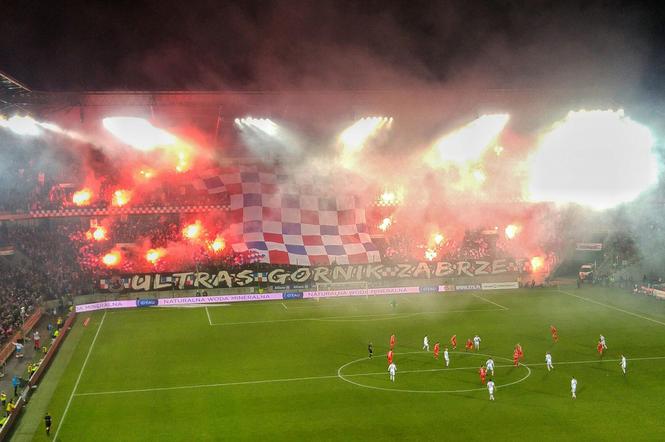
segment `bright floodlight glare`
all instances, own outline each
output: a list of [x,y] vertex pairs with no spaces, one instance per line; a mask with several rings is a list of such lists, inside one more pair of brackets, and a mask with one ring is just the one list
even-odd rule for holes
[[245,117],[247,118],[238,119],[234,120],[239,127],[246,126],[261,131],[271,136],[276,136],[279,131],[279,126],[274,122],[270,119],[266,118],[261,118]]
[[103,119],[103,124],[106,129],[122,142],[140,150],[149,151],[160,146],[172,145],[177,142],[177,138],[165,130],[154,127],[151,123],[144,119],[133,117],[109,117]]
[[41,132],[37,122],[29,116],[22,116],[14,115],[8,119],[0,118],[0,126],[9,129],[14,133],[21,136],[38,136]]
[[658,182],[658,162],[653,150],[654,138],[648,128],[624,115],[623,110],[583,111],[570,112],[563,120],[555,124],[542,138],[538,147],[529,160],[528,196],[533,201],[572,202],[600,209],[610,208],[622,203],[631,201],[648,188]]
[[444,136],[435,142],[427,157],[428,162],[433,166],[441,166],[450,163],[461,165],[478,160],[485,151],[493,142],[501,132],[507,123],[510,117],[508,114],[491,114],[482,116],[462,127]]
[[339,136],[339,140],[343,147],[346,154],[353,153],[361,150],[365,143],[390,121],[390,119],[385,117],[365,117],[367,118],[362,118],[344,130]]

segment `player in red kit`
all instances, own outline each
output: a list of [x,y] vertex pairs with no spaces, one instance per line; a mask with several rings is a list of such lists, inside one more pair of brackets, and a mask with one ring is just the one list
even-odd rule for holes
[[387,359],[389,364],[392,364],[393,360],[393,352],[394,351],[390,350],[389,351],[387,354]]
[[467,339],[465,347],[465,351],[468,351],[473,349],[473,343],[471,339]]
[[555,326],[551,324],[550,329],[552,337],[552,338],[555,343],[558,342],[558,332]]
[[395,346],[396,340],[395,334],[392,334],[390,338],[390,347],[391,351]]
[[515,348],[518,354],[518,358],[521,360],[522,360],[524,355],[521,345],[518,343]]
[[485,367],[483,366],[481,366],[479,370],[479,372],[481,383],[482,384],[484,385],[486,381],[486,377],[487,371]]
[[513,356],[513,360],[514,366],[516,366],[517,367],[519,363],[519,353],[517,349],[517,347],[514,351]]
[[456,348],[457,343],[457,339],[456,335],[453,335],[450,340],[453,350],[457,349]]
[[439,342],[436,342],[434,346],[434,356],[437,360],[438,359],[440,350],[440,346]]
[[602,359],[604,347],[603,346],[602,341],[599,341],[597,345],[597,351],[599,354]]

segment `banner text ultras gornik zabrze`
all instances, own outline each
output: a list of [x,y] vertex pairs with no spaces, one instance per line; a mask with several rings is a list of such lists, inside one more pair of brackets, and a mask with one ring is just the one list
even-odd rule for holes
[[427,262],[392,264],[364,264],[308,267],[276,266],[266,271],[256,271],[250,268],[226,269],[211,271],[123,275],[99,279],[98,289],[103,292],[173,290],[180,290],[196,288],[206,289],[256,286],[260,284],[276,285],[295,284],[319,284],[364,281],[423,279],[450,277],[469,277],[524,272],[525,259],[498,259],[493,261],[473,260],[450,262]]

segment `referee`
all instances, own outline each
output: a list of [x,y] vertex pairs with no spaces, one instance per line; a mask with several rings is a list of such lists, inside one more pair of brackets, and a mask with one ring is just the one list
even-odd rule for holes
[[49,413],[47,412],[44,418],[45,426],[45,428],[47,436],[51,434],[50,433],[52,423],[52,419]]

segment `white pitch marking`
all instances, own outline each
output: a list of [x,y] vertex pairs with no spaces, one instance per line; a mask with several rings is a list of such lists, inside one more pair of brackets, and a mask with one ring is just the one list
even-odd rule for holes
[[573,297],[608,308],[619,311],[626,314],[630,315],[649,321],[662,325],[665,325],[665,323],[636,313],[632,312],[616,307],[597,301],[570,293],[563,290],[558,290],[560,292]]
[[[356,382],[346,378],[352,376],[342,374],[343,369],[350,365],[366,360],[366,358],[361,358],[347,363],[338,368],[337,372],[340,379],[353,385],[364,388],[376,390],[406,393],[439,394],[448,393],[464,393],[485,390],[486,387],[468,389],[448,390],[417,390],[393,388],[389,388],[367,385]],[[525,364],[520,364],[520,367],[526,368],[527,374],[518,380],[496,387],[502,388],[514,385],[522,382],[529,378],[532,372],[530,366]],[[424,369],[423,372],[452,370],[449,368],[441,368],[439,369]],[[417,351],[404,352],[400,354],[421,354],[429,352]],[[492,355],[473,352],[474,355],[491,357]],[[415,373],[420,370],[408,370],[406,371],[401,371],[401,373]],[[492,356],[495,358],[509,361],[510,359],[498,356]],[[454,369],[477,369],[474,367],[459,367]],[[450,353],[465,354],[465,352],[457,351],[453,351]],[[381,373],[385,376],[385,372]]]
[[53,440],[57,440],[58,434],[64,423],[67,413],[77,389],[83,373],[87,364],[105,319],[107,312],[105,311],[103,316],[89,349],[83,364],[76,380],[74,387],[66,405],[59,423],[54,436]]
[[480,296],[474,293],[471,293],[471,295],[486,302],[494,305],[499,307],[504,310],[509,310],[509,308],[490,300]]
[[[219,387],[248,385],[270,383],[290,382],[339,378],[339,375],[323,375],[321,376],[316,376],[293,378],[272,379],[208,384],[190,385],[167,387],[161,387],[127,390],[105,391],[97,392],[77,393],[73,396],[89,396],[136,393],[144,392],[163,391]],[[412,373],[455,370],[474,370],[478,367],[459,367],[402,371],[399,373]],[[603,360],[571,361],[558,362],[554,365],[573,364],[584,364],[600,362],[618,362],[620,359],[605,359]],[[345,374],[344,377],[353,377],[377,375],[385,375],[387,372],[377,372],[373,373],[367,373]],[[631,358],[627,361],[652,360],[660,360],[665,359],[665,356],[654,357]],[[512,363],[511,365],[498,365],[494,368],[504,368],[513,367]],[[544,363],[530,363],[529,366],[538,365],[547,365]],[[526,367],[523,363],[519,365]],[[422,352],[413,352],[416,353],[424,353]],[[502,387],[508,386],[504,384]]]
[[209,311],[208,306],[205,306],[205,309],[209,323],[209,325],[213,325]]
[[366,315],[355,315],[329,316],[317,318],[300,318],[284,319],[234,322],[220,323],[213,323],[214,326],[226,326],[252,324],[277,323],[282,322],[311,321],[328,321],[332,322],[353,321],[365,318],[374,318],[376,319],[366,319],[369,321],[407,318],[418,315],[433,314],[458,313],[475,312],[487,312],[504,311],[505,309],[501,309],[473,309],[459,310],[433,311],[406,313],[390,313]]
[[287,306],[283,303],[280,304],[284,307],[285,310],[288,310]]
[[417,312],[407,313],[391,313],[368,315],[353,315],[331,316],[319,318],[312,318],[312,320],[327,322],[325,321],[333,322],[354,321],[355,318],[379,317],[375,319],[366,319],[369,321],[383,320],[397,318],[407,318],[419,315],[434,314],[456,313],[479,312],[488,312],[503,311],[506,309],[474,309],[456,310],[434,311]]
[[273,379],[235,382],[208,384],[191,385],[167,387],[160,387],[140,389],[95,392],[81,393],[76,394],[76,396],[90,396],[101,395],[122,394],[159,391],[179,390],[188,389],[209,388],[231,386],[247,385],[269,383],[292,382],[296,381],[315,380],[337,378],[337,375],[327,375],[325,376],[318,376],[294,378]]

